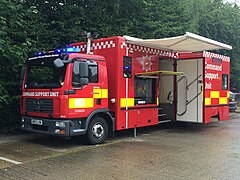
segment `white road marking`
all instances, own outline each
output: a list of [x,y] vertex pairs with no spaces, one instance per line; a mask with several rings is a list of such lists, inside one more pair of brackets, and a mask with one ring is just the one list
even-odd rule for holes
[[15,164],[23,164],[20,162],[16,161],[2,157],[0,157],[0,161],[1,160]]
[[140,134],[144,136],[149,136],[151,134]]
[[68,150],[66,149],[58,149],[52,148],[44,147],[45,149],[57,152],[66,152]]
[[134,138],[130,138],[132,139],[127,139],[124,141],[129,142],[143,142],[145,140]]

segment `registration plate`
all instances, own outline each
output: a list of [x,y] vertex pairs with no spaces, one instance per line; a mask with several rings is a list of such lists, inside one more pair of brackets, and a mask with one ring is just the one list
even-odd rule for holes
[[31,124],[39,125],[43,125],[43,124],[42,120],[32,119],[31,120]]

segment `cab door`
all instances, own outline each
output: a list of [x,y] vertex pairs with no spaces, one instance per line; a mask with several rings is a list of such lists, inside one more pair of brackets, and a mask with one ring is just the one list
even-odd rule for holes
[[93,111],[100,108],[106,108],[107,106],[107,88],[104,88],[105,86],[107,87],[107,85],[103,78],[102,79],[99,75],[104,72],[102,72],[103,65],[100,62],[96,61],[87,61],[86,59],[88,71],[86,74],[88,75],[81,75],[81,69],[80,65],[81,61],[76,61],[73,63],[72,72],[72,90],[75,92],[69,94],[69,115],[72,118],[86,117]]

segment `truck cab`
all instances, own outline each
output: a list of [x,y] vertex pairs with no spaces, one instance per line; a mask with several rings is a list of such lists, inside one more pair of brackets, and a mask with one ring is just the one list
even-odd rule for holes
[[106,139],[109,130],[113,131],[113,119],[108,109],[108,85],[106,63],[104,56],[81,54],[79,48],[67,48],[43,53],[38,53],[34,56],[29,58],[26,63],[25,70],[22,77],[21,115],[22,121],[22,129],[28,131],[66,137],[81,135],[86,135],[91,144],[101,143]]

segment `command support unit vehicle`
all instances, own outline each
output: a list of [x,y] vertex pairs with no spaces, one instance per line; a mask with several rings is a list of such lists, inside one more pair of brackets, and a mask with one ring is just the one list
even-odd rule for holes
[[218,116],[220,121],[229,119],[229,73],[230,61],[229,57],[204,51],[208,50],[225,49],[230,50],[231,46],[187,32],[185,35],[171,38],[145,40],[126,36],[122,37],[118,36],[91,41],[89,37],[87,42],[72,43],[67,48],[44,52],[40,52],[27,60],[26,65],[22,72],[22,91],[21,102],[22,130],[66,137],[85,135],[91,144],[96,144],[104,142],[108,135],[112,135],[115,131],[154,125],[164,122],[175,121],[183,121],[208,124],[212,116]]

